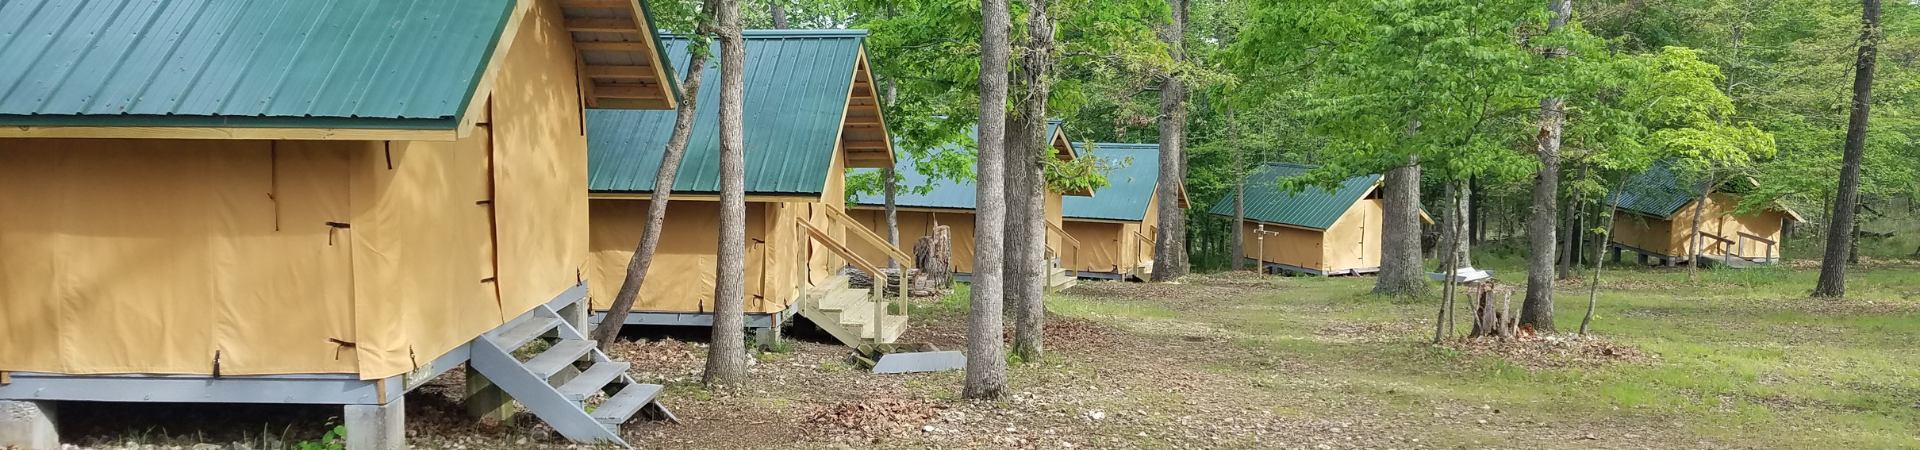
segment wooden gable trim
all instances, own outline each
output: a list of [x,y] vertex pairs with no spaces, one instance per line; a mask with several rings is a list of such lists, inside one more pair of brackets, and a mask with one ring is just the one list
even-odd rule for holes
[[[891,143],[891,135],[885,121],[883,109],[880,103],[876,85],[873,80],[866,52],[862,45],[856,60],[839,130],[836,140],[847,168],[874,168],[883,169],[895,167],[895,157]],[[846,131],[850,128],[875,129],[881,133],[881,139],[877,141],[865,140],[858,141],[848,140]],[[872,115],[853,115],[857,111],[863,112],[871,111]]]
[[470,136],[476,124],[480,122],[486,114],[485,102],[489,100],[495,81],[507,55],[517,37],[524,18],[530,13],[538,0],[518,0],[505,23],[485,66],[480,79],[462,111],[461,119],[456,130],[458,139]]

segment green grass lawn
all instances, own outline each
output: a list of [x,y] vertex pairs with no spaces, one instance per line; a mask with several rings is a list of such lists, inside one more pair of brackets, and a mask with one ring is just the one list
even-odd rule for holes
[[[1920,448],[1920,265],[1887,265],[1851,271],[1848,300],[1834,301],[1806,299],[1817,273],[1813,269],[1702,270],[1699,281],[1690,281],[1686,269],[1626,268],[1605,273],[1593,333],[1657,356],[1656,361],[1570,368],[1530,368],[1496,357],[1463,353],[1429,345],[1437,301],[1400,302],[1368,295],[1373,278],[1288,278],[1239,298],[1205,299],[1204,307],[1167,299],[1061,295],[1050,304],[1055,313],[1104,320],[1197,322],[1229,331],[1236,345],[1257,355],[1305,362],[1322,376],[1348,380],[1337,394],[1412,413],[1431,410],[1435,404],[1483,404],[1542,422],[1597,424],[1656,424],[1712,440],[1764,448]],[[1557,290],[1556,318],[1562,333],[1576,330],[1587,305],[1587,289],[1584,283]],[[1208,368],[1255,375],[1270,370],[1260,357],[1249,357]],[[1477,265],[1496,269],[1504,280],[1521,280],[1518,260],[1485,260]],[[1375,339],[1329,339],[1327,329],[1357,328],[1385,334]],[[1458,439],[1494,446],[1501,438],[1467,432]],[[1515,311],[1524,293],[1515,293]]]

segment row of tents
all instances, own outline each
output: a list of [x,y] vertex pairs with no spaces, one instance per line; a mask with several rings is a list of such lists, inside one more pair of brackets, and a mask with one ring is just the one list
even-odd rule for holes
[[[618,290],[637,240],[675,114],[690,40],[658,34],[643,2],[632,0],[344,0],[329,2],[105,2],[30,0],[0,3],[0,52],[0,86],[0,220],[0,447],[59,448],[55,407],[60,401],[340,404],[350,449],[405,448],[404,395],[455,368],[465,369],[471,410],[500,414],[516,402],[571,440],[628,445],[620,425],[635,417],[674,418],[658,400],[663,387],[627,376],[628,365],[597,349],[584,333]],[[955,270],[970,271],[973,188],[926,178],[896,157],[864,49],[864,30],[746,32],[746,326],[771,332],[801,315],[850,345],[889,343],[905,330],[907,308],[893,308],[881,289],[853,287],[843,267],[872,272],[907,253],[885,241],[880,198],[847,196],[847,172],[895,167],[904,184],[937,187],[897,198],[903,243],[944,224],[952,230]],[[1057,121],[1048,130],[1058,156],[1129,159],[1098,192],[1054,192],[1047,197],[1050,260],[1071,278],[1142,279],[1154,255],[1157,145],[1073,143]],[[719,209],[718,71],[709,69],[652,268],[627,325],[711,325]],[[1324,274],[1363,273],[1379,264],[1378,176],[1357,177],[1330,191],[1280,192],[1271,181],[1308,168],[1275,163],[1252,175],[1247,228],[1274,232],[1247,251],[1274,267]]]

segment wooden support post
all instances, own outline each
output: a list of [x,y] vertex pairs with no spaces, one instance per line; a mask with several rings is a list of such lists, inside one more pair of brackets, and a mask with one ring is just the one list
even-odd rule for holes
[[516,409],[512,398],[502,389],[493,383],[481,373],[470,366],[466,367],[466,393],[465,402],[469,416],[476,419],[497,421],[503,424],[512,425],[516,416]]

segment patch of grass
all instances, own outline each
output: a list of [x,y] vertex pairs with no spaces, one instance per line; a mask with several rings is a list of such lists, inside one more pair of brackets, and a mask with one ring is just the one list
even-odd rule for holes
[[[1344,381],[1336,395],[1420,412],[1445,404],[1490,404],[1531,420],[1573,423],[1643,423],[1650,428],[1678,427],[1701,436],[1776,448],[1881,448],[1920,445],[1920,370],[1920,302],[1920,277],[1912,267],[1864,267],[1851,270],[1848,301],[1806,300],[1817,272],[1783,267],[1753,270],[1701,270],[1699,281],[1691,281],[1686,269],[1629,267],[1604,273],[1594,332],[1659,356],[1658,362],[1569,369],[1529,369],[1495,357],[1472,356],[1423,344],[1431,332],[1437,299],[1403,302],[1366,295],[1374,278],[1303,278],[1284,289],[1210,301],[1215,307],[1175,314],[1155,300],[1058,297],[1049,306],[1076,316],[1128,321],[1155,320],[1203,322],[1231,332],[1233,345],[1250,353],[1294,360],[1320,372],[1313,375]],[[1587,287],[1571,286],[1557,290],[1556,320],[1564,332],[1576,329],[1586,308]],[[1207,372],[1264,375],[1270,371],[1252,355],[1233,361],[1215,361],[1194,367]],[[1503,445],[1503,437],[1470,430],[1440,432],[1439,443],[1472,447]],[[1523,279],[1515,258],[1484,258],[1475,264],[1510,280]],[[1355,330],[1375,330],[1370,339],[1347,336]],[[1470,322],[1463,310],[1460,327]]]

